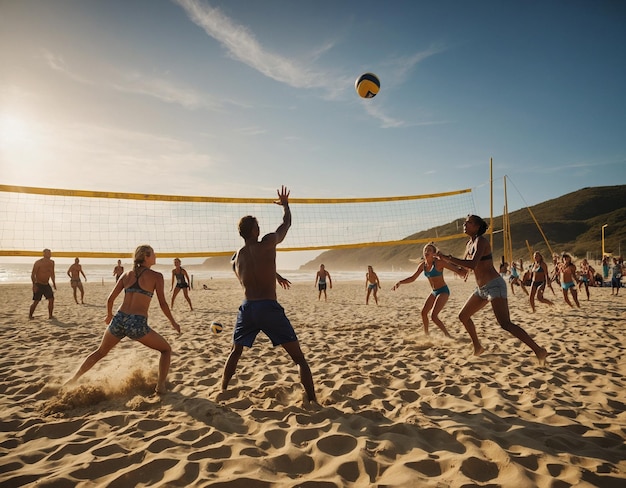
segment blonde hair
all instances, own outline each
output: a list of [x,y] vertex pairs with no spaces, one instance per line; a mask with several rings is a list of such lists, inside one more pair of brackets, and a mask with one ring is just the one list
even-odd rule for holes
[[423,251],[430,247],[433,249],[434,253],[437,253],[438,249],[435,244],[434,242],[429,242],[423,247]]
[[153,248],[149,245],[144,244],[137,247],[134,254],[134,268],[135,270],[142,266],[144,262],[146,257],[150,257],[154,252]]

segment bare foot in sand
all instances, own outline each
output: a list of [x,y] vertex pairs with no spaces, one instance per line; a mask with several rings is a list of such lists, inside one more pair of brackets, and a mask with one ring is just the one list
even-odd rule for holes
[[161,395],[167,393],[167,388],[164,382],[161,384],[157,384],[156,389],[155,387],[155,392],[157,395]]
[[312,401],[312,402],[308,401],[305,394],[305,397],[303,403],[303,407],[308,410],[314,411],[318,411],[322,410],[323,407],[316,401]]
[[223,390],[218,391],[218,392],[215,397],[216,401],[223,401],[232,399],[237,397],[237,393],[236,391],[223,389]]
[[475,356],[479,356],[485,352],[484,346],[483,348],[482,345],[476,348],[475,347],[474,354]]
[[549,354],[547,350],[545,348],[541,348],[536,354],[537,357],[540,365],[543,366],[546,364],[546,359]]

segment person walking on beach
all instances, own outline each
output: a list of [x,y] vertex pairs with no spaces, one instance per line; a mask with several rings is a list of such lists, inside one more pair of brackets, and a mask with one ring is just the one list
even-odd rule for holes
[[579,279],[578,290],[580,291],[583,285],[585,289],[588,302],[590,299],[589,286],[595,286],[595,269],[591,266],[586,258],[581,261],[581,270]]
[[78,304],[77,294],[77,290],[80,290],[81,295],[81,299],[80,303],[84,305],[84,289],[80,277],[81,273],[87,282],[87,279],[82,269],[82,267],[79,263],[79,258],[77,257],[72,265],[67,269],[67,274],[70,278],[70,283],[73,290],[73,295],[76,303]]
[[257,219],[250,215],[242,217],[239,223],[239,234],[244,240],[244,244],[233,256],[233,270],[243,288],[244,300],[239,308],[233,335],[233,344],[224,368],[222,380],[222,392],[226,391],[229,383],[236,370],[238,362],[245,347],[251,348],[259,332],[263,331],[270,339],[275,347],[280,344],[299,368],[300,380],[305,390],[306,398],[309,402],[317,402],[311,371],[302,351],[296,334],[282,307],[277,300],[276,283],[280,278],[276,271],[276,246],[284,240],[291,225],[291,212],[289,206],[289,191],[284,185],[277,192],[279,200],[274,203],[283,206],[283,220],[275,232],[268,233],[259,240],[260,230]]
[[378,276],[373,269],[373,268],[370,264],[367,269],[365,284],[366,290],[366,306],[369,302],[370,294],[373,293],[373,297],[375,301],[376,305],[378,305],[377,291],[382,288],[380,284]]
[[568,289],[571,294],[574,301],[577,307],[580,308],[576,286],[576,266],[572,263],[571,256],[563,252],[562,261],[558,266],[558,271],[563,294],[564,300],[569,306],[573,308],[573,305],[570,301],[568,295]]
[[447,329],[439,317],[439,314],[449,299],[450,291],[443,277],[444,268],[451,270],[464,279],[467,274],[467,269],[457,266],[436,258],[437,249],[432,242],[423,247],[423,260],[418,266],[413,275],[399,281],[391,288],[393,292],[403,284],[412,283],[423,273],[427,278],[431,287],[432,291],[427,297],[421,309],[421,313],[425,334],[429,336],[429,321],[428,314],[432,311],[431,319],[442,331],[446,337],[451,337]]
[[[43,257],[35,262],[32,269],[31,276],[33,295],[33,301],[29,311],[29,319],[34,319],[33,313],[44,295],[48,301],[49,320],[53,318],[54,300],[53,286],[56,291],[55,272],[55,264],[51,257],[51,253],[50,249],[43,249]],[[52,288],[50,285],[50,280],[52,283]]]
[[[181,330],[179,325],[174,318],[167,303],[164,290],[164,279],[162,274],[151,269],[156,262],[156,255],[152,247],[148,245],[141,245],[135,249],[133,269],[122,276],[116,283],[107,300],[107,314],[104,321],[108,324],[98,348],[85,359],[75,374],[64,386],[73,384],[84,374],[88,371],[125,337],[129,338],[160,352],[157,384],[154,391],[159,394],[166,392],[166,379],[169,371],[171,358],[171,346],[162,336],[149,327],[147,319],[152,296],[156,293],[161,310],[169,320],[173,328],[180,334]],[[114,317],[113,308],[115,299],[124,290],[124,299]]]
[[[528,291],[522,281],[518,271],[518,267],[517,263],[513,262],[511,270],[511,273],[509,277],[509,281],[511,286],[512,294],[515,295],[514,286],[516,285],[520,286],[527,296],[529,295]],[[522,269],[523,272],[523,268]]]
[[467,244],[464,259],[455,258],[450,255],[444,255],[439,251],[436,256],[453,265],[473,270],[478,287],[475,291],[467,300],[459,314],[459,318],[470,335],[474,349],[474,355],[481,355],[485,350],[478,337],[472,317],[488,303],[491,303],[492,309],[500,326],[505,330],[522,341],[533,351],[542,364],[549,353],[538,345],[521,327],[511,322],[508,304],[506,283],[495,268],[493,263],[492,252],[489,241],[483,235],[489,226],[481,217],[474,215],[469,215],[463,225],[464,231],[470,238]]
[[185,269],[181,267],[181,260],[175,257],[174,262],[175,267],[172,271],[171,284],[171,292],[173,289],[170,308],[173,309],[175,299],[182,288],[182,290],[185,298],[189,305],[191,310],[193,311],[193,307],[188,292],[190,280],[188,273]]
[[529,301],[531,306],[532,312],[536,312],[535,301],[535,296],[538,301],[549,305],[553,305],[553,302],[544,297],[544,293],[546,285],[546,281],[550,279],[548,266],[541,253],[537,251],[533,254],[534,261],[530,269],[532,277],[531,291],[530,292]]
[[117,260],[117,266],[115,266],[113,272],[113,276],[115,276],[115,281],[117,282],[124,272],[124,268],[122,265],[121,260]]
[[328,285],[332,290],[332,280],[329,272],[325,268],[325,264],[320,264],[320,267],[316,274],[315,284],[318,288],[318,302],[321,298],[321,295],[323,292],[326,302],[327,298],[327,294],[326,290],[327,286],[326,280],[328,280]]

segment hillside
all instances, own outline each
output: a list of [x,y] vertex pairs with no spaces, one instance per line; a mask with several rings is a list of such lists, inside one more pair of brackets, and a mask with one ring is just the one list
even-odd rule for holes
[[[626,253],[621,247],[626,245],[626,184],[618,186],[585,188],[539,204],[530,208],[554,252],[567,252],[579,258],[588,257],[595,260],[600,258],[602,252],[601,241],[601,229],[604,224],[608,224],[605,230],[605,251],[614,255]],[[323,262],[328,269],[343,270],[359,270],[371,265],[380,271],[396,269],[411,270],[416,266],[410,261],[421,258],[423,245],[414,245],[378,247],[342,250],[329,250],[302,266],[300,270],[315,270]],[[509,214],[514,258],[527,260],[530,256],[529,248],[543,253],[547,257],[551,256],[549,250],[528,209],[524,208]],[[460,220],[405,237],[407,240],[456,234]],[[466,238],[442,242],[438,245],[446,252],[458,256],[464,253]],[[503,233],[495,233],[494,238],[494,258],[503,254]],[[502,229],[502,214],[494,218],[495,231]]]

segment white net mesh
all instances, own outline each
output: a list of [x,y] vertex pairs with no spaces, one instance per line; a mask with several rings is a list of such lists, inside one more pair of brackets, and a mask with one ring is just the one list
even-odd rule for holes
[[[24,188],[0,187],[0,253],[4,255],[39,255],[43,248],[52,248],[57,256],[65,254],[98,257],[127,254],[139,244],[147,243],[160,250],[161,255],[174,254],[178,256],[206,256],[227,255],[242,245],[237,226],[242,215],[254,215],[258,219],[262,234],[274,231],[282,221],[282,208],[274,204],[272,199],[238,199],[145,195]],[[469,189],[446,194],[350,200],[291,199],[292,227],[280,247],[285,250],[331,249],[341,247],[361,247],[374,243],[397,244],[408,236],[452,221],[473,212],[474,203]]]

